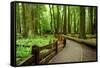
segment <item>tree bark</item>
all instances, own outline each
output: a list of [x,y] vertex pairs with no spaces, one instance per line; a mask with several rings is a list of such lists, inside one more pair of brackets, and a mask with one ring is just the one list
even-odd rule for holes
[[50,11],[49,9],[51,17],[50,26],[51,24],[51,33],[53,29],[52,28],[52,13],[51,9],[52,9],[50,5],[49,6]]
[[59,33],[59,23],[60,19],[59,21],[60,17],[59,6],[57,6],[57,33]]
[[68,6],[68,33],[70,33],[70,6]]
[[85,7],[81,6],[80,9],[80,33],[79,37],[83,39],[87,38],[86,37],[85,32]]
[[67,25],[66,22],[67,24],[66,17],[66,6],[64,6],[64,22],[63,31],[66,36],[67,32]]
[[75,8],[74,11],[74,33],[76,33],[76,17]]

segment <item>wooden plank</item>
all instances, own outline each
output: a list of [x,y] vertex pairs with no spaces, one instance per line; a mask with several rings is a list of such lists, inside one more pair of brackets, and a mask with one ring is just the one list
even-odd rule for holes
[[53,52],[55,48],[51,49],[48,50],[50,51],[44,54],[41,53],[40,56],[40,60],[44,59],[44,58]]
[[55,51],[53,52],[47,56],[47,57],[40,61],[40,64],[47,64],[49,61],[51,59],[55,56],[56,52]]
[[40,50],[47,49],[51,49],[52,47],[55,43],[51,43],[51,44],[46,45],[42,47],[40,47]]
[[32,64],[33,62],[34,64],[34,56],[32,55],[30,56],[24,60],[19,64],[17,65],[20,66],[27,66]]

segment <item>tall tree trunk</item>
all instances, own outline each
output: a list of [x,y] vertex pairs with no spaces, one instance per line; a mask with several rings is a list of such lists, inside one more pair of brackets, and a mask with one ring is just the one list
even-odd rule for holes
[[96,21],[97,17],[97,12],[96,14],[97,10],[97,7],[94,7],[94,33],[96,33],[97,29],[96,30],[97,24],[97,19]]
[[85,7],[81,6],[80,9],[80,33],[79,37],[83,39],[87,38],[86,37],[85,32]]
[[93,27],[93,7],[90,7],[90,21],[91,19],[90,24],[91,30],[91,34],[94,34]]
[[36,8],[35,13],[35,34],[38,34],[38,25],[39,23],[38,18],[39,20],[38,15],[38,10],[39,12],[38,8],[39,8],[37,4],[36,6],[35,10]]
[[52,6],[53,14],[54,26],[54,32],[52,33],[56,34],[56,21],[54,9],[54,6]]
[[50,26],[51,24],[51,33],[53,29],[52,28],[52,10],[50,9],[52,9],[50,5],[49,6],[50,11],[49,9],[51,17]]
[[28,31],[28,35],[29,37],[33,37],[33,32],[34,34],[33,29],[33,24],[32,20],[33,22],[32,15],[32,10],[33,12],[32,8],[32,4],[28,4],[30,5],[26,5],[28,6],[27,10],[28,16],[27,14],[28,19],[27,17],[28,20],[27,23],[29,30]]
[[53,33],[55,33],[55,21],[54,10],[54,6],[52,6],[53,15],[52,13],[53,21]]
[[59,33],[59,28],[60,22],[59,24],[60,18],[59,6],[57,6],[57,33]]
[[[20,9],[21,11],[20,7],[19,2],[16,6],[16,19],[17,23],[16,28],[17,33],[21,33],[21,14]],[[22,7],[22,6],[21,5],[21,7]]]
[[76,13],[74,8],[74,33],[76,33]]
[[70,13],[70,24],[69,22],[70,27],[69,30],[70,28],[70,33],[72,33],[72,13]]
[[21,31],[22,29],[22,36],[26,38],[28,33],[27,34],[28,30],[26,22],[27,24],[27,14],[26,16],[27,12],[27,8],[26,4],[22,4],[23,12],[22,10],[23,16],[23,20],[21,21],[23,21],[21,25],[22,27]]
[[63,31],[64,25],[64,14],[65,16],[64,11],[64,5],[63,8],[62,13],[61,17],[62,15],[61,20],[61,24],[62,22],[61,27],[61,33],[64,33],[64,29]]
[[66,6],[64,6],[64,24],[63,31],[66,36],[67,32],[67,25],[66,22],[67,24],[66,17]]
[[68,6],[68,33],[70,33],[70,6]]
[[90,34],[94,34],[93,27],[93,7],[89,7],[88,9],[89,17],[89,32]]
[[80,20],[78,19],[77,25],[77,29],[76,33],[80,34],[79,33],[80,24],[79,26],[79,24]]
[[31,24],[32,28],[32,35],[35,36],[35,18],[34,20],[35,16],[35,9],[34,11],[35,6],[31,5],[32,7],[31,6],[32,12],[31,10],[32,18],[32,26]]

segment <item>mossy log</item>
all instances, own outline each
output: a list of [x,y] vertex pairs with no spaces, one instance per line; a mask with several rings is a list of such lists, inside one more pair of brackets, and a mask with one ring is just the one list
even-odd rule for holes
[[96,41],[93,41],[84,39],[74,38],[76,37],[65,36],[65,38],[76,41],[77,42],[81,43],[92,46],[92,47],[96,47],[97,45],[96,46]]

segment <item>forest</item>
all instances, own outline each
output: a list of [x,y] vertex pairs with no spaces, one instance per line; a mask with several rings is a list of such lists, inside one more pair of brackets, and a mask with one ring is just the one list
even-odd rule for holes
[[[87,40],[87,39],[91,41],[96,42],[97,24],[97,8],[94,6],[81,6],[75,5],[77,6],[71,5],[64,5],[48,4],[44,4],[26,3],[16,3],[16,63],[19,64],[20,62],[31,54],[31,46],[36,45],[40,47],[44,46],[53,42],[56,38],[55,36],[58,34],[59,35],[64,35],[73,38],[73,37],[79,39]],[[47,52],[47,50],[44,51]]]

